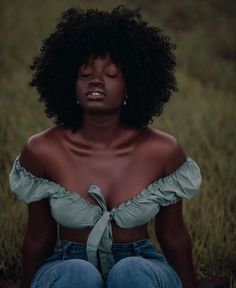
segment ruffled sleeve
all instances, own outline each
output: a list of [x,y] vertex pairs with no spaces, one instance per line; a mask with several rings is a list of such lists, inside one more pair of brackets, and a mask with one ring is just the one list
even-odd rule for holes
[[186,158],[182,165],[180,166],[168,176],[161,178],[148,186],[148,190],[149,190],[156,195],[158,203],[162,206],[166,206],[174,203],[182,199],[189,199],[193,197],[198,191],[201,185],[202,177],[200,169],[197,163],[190,156],[186,155]]
[[[185,160],[177,169],[167,176],[158,179],[150,184],[134,197],[130,200],[121,204],[120,206],[112,209],[112,214],[117,224],[121,227],[133,227],[147,223],[151,219],[157,214],[162,206],[167,206],[175,203],[183,199],[191,199],[198,191],[202,181],[202,178],[199,166],[190,156],[186,155]],[[135,215],[142,215],[142,217],[138,217]]]
[[[37,177],[24,168],[20,163],[19,159],[20,155],[18,155],[15,160],[12,168],[9,175],[9,182],[11,190],[15,193],[20,200],[22,200],[28,204],[29,203],[41,200],[41,199],[49,197],[49,195],[61,187],[55,183],[54,183],[44,178]],[[50,182],[50,186],[49,183]]]

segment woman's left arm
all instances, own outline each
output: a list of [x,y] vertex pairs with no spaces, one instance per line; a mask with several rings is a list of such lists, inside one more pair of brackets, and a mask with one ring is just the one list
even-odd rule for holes
[[192,250],[190,237],[187,229],[184,222],[182,212],[182,201],[179,202],[170,206],[162,207],[157,215],[155,220],[155,231],[163,252],[167,259],[170,265],[174,268],[181,280],[184,288],[198,288],[197,280],[194,269],[192,258]]
[[[192,250],[190,237],[188,231],[186,227],[183,219],[182,208],[182,201],[178,202],[169,206],[161,207],[160,212],[156,215],[155,228],[156,234],[162,249],[170,265],[172,265],[175,270],[179,276],[182,282],[184,288],[194,288],[198,287],[193,264],[192,257]],[[166,158],[164,166],[164,173],[166,176],[170,174],[180,166],[185,160],[185,153],[180,144],[172,137],[168,143],[167,148]]]

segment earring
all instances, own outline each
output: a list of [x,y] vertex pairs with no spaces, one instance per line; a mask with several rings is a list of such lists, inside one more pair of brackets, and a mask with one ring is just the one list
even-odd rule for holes
[[128,98],[127,93],[125,96],[125,100],[123,102],[123,106],[126,106],[127,104],[126,98],[127,100]]
[[78,103],[76,104],[79,104],[79,100],[75,101]]

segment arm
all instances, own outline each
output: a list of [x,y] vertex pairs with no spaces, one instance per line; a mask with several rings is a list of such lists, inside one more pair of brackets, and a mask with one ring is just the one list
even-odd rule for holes
[[[22,267],[21,288],[29,288],[33,276],[44,260],[52,254],[57,238],[57,224],[52,217],[50,209],[49,200],[45,197],[44,199],[28,204],[28,221],[25,235],[22,249],[23,257]],[[21,154],[20,163],[30,172],[37,177],[45,177],[46,172],[43,164],[45,157],[42,156],[47,154],[45,148],[46,146],[41,139],[34,137],[28,140]]]
[[192,260],[191,242],[188,231],[184,223],[182,213],[182,202],[179,202],[176,204],[161,208],[160,212],[156,215],[155,228],[156,234],[162,249],[169,263],[175,270],[179,276],[182,282],[184,288],[197,288],[197,280],[195,275],[194,268]]
[[[168,261],[173,267],[179,276],[182,282],[184,288],[197,288],[197,280],[195,275],[194,268],[192,260],[192,255],[191,242],[189,234],[184,222],[182,212],[182,201],[180,201],[175,204],[164,207],[161,208],[159,212],[156,216],[155,227],[156,234],[162,249]],[[168,175],[181,165],[185,159],[185,154],[183,150],[173,137],[169,147],[168,145],[169,150],[166,156],[164,171],[165,175]]]
[[22,250],[23,255],[22,270],[21,287],[26,288],[30,287],[30,283],[33,276],[36,272],[44,260],[52,254],[57,238],[57,225],[51,216],[48,198],[43,200],[32,203],[28,205],[28,223],[26,233],[24,239]]

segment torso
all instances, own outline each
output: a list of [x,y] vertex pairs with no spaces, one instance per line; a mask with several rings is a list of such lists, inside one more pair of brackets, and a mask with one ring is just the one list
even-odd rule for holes
[[[91,196],[87,194],[88,188],[93,184],[98,185],[101,189],[105,198],[108,210],[118,206],[122,203],[129,200],[140,192],[144,188],[157,179],[164,176],[164,162],[167,144],[171,136],[156,129],[137,130],[133,129],[125,130],[122,136],[117,141],[113,148],[100,149],[96,149],[84,141],[78,131],[75,135],[69,130],[65,128],[56,126],[39,133],[39,137],[43,137],[48,145],[48,152],[47,163],[45,163],[46,171],[46,177],[50,180],[58,183],[70,191],[77,192],[89,202],[96,204],[95,200]],[[129,229],[123,229],[119,227],[113,221],[112,225],[114,242],[128,242],[140,239],[149,238],[147,228],[147,224]],[[60,226],[60,238],[72,241],[86,242],[91,229],[80,229],[78,230]]]

